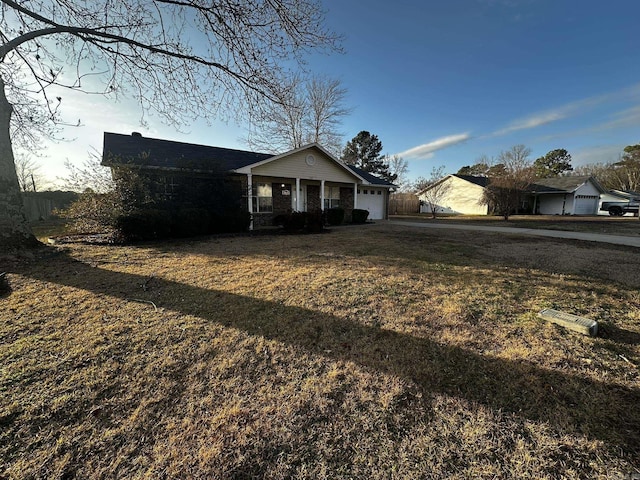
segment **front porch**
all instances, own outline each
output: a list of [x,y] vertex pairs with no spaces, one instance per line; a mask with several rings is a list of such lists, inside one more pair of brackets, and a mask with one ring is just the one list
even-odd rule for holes
[[274,217],[296,211],[301,212],[312,212],[339,207],[345,209],[345,222],[351,222],[353,209],[358,207],[358,197],[359,185],[319,180],[311,180],[296,178],[272,178],[247,175],[246,181],[247,203],[247,208],[253,219],[252,228],[272,226]]

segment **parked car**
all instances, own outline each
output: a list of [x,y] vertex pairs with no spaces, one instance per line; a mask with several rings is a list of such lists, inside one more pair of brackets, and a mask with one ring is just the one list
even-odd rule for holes
[[600,210],[603,211],[608,211],[609,215],[614,216],[622,216],[626,213],[632,213],[633,215],[637,215],[639,211],[640,202],[636,199],[635,200],[626,202],[625,201],[619,202],[602,202]]

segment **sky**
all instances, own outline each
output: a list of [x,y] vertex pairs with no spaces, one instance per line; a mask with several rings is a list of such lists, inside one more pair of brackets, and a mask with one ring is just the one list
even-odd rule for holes
[[[345,143],[363,129],[380,137],[384,154],[398,154],[408,161],[410,179],[429,175],[434,167],[444,166],[447,173],[455,173],[461,166],[474,164],[482,154],[491,158],[519,143],[532,149],[531,160],[560,147],[572,154],[574,166],[617,160],[625,145],[640,143],[640,37],[637,26],[640,10],[639,0],[400,0],[388,1],[324,0],[327,27],[344,35],[344,52],[309,56],[308,70],[340,80],[347,90],[346,105],[353,109],[342,125]],[[80,119],[82,126],[66,128],[62,134],[66,141],[47,142],[38,161],[45,176],[50,179],[65,176],[64,160],[79,164],[88,159],[88,151],[101,151],[103,132],[129,133],[136,130],[146,136],[246,150],[246,125],[214,121],[211,125],[195,124],[182,133],[151,118],[145,127],[139,125],[140,114],[132,100],[112,101],[79,93],[67,93],[64,100],[63,117],[73,124]]]

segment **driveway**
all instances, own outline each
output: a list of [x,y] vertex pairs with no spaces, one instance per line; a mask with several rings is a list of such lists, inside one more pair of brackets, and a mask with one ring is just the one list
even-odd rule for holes
[[606,243],[636,247],[640,248],[640,237],[637,237],[581,232],[524,228],[493,226],[454,224],[430,223],[403,221],[389,220],[386,224],[420,228],[426,228],[464,230],[473,231],[500,232],[519,235],[571,239],[594,242]]

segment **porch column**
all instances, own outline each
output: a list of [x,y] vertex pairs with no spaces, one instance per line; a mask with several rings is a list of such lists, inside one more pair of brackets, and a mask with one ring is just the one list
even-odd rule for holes
[[249,226],[249,230],[253,230],[254,226],[253,221],[253,213],[252,190],[252,174],[248,173],[250,174],[247,174],[247,188],[248,196],[247,194],[248,206],[248,211],[251,216],[251,218]]
[[354,191],[353,198],[354,196],[353,204],[353,208],[356,209],[357,207],[357,196],[358,184],[356,183],[354,183]]
[[325,209],[324,205],[325,199],[325,180],[321,180],[320,193],[320,209],[323,210]]
[[300,178],[296,178],[296,209],[299,213],[300,212],[302,211],[300,203]]

